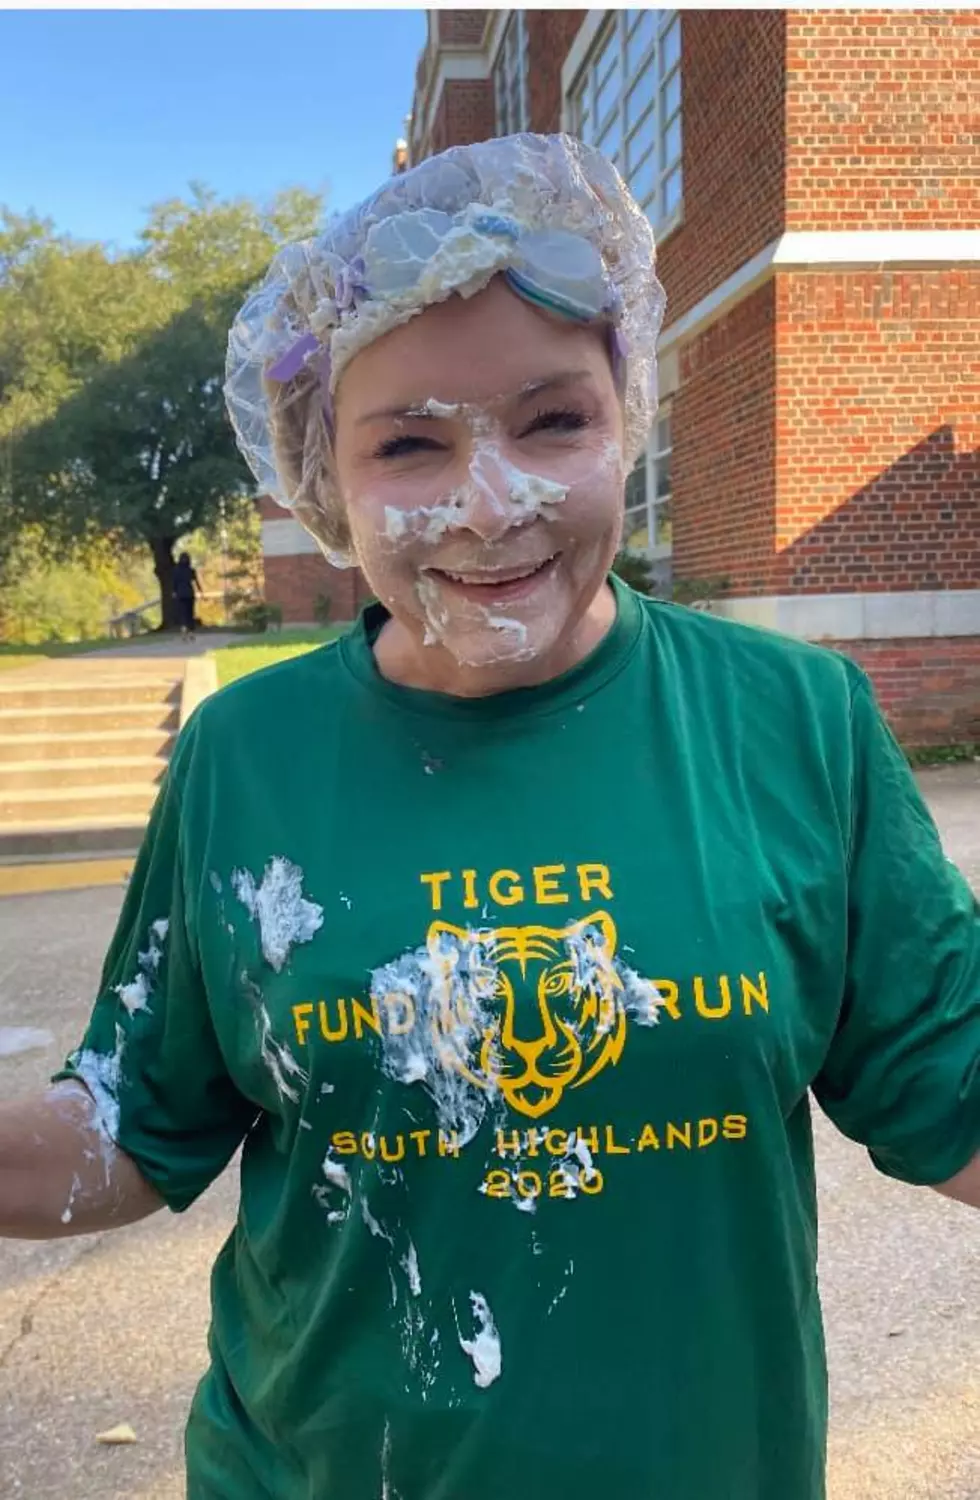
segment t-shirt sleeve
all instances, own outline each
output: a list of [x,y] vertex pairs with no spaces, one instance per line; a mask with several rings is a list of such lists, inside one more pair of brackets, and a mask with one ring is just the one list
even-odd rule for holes
[[937,831],[902,752],[879,711],[867,678],[855,668],[852,695],[852,807],[846,968],[842,1008],[836,1033],[814,1091],[822,1107],[844,1133],[867,1146],[876,1165],[886,1174],[915,1184],[939,1184],[958,1173],[980,1148],[980,912],[966,880],[944,855]]
[[56,1078],[81,1077],[97,1101],[101,1131],[132,1158],[141,1172],[175,1212],[187,1208],[222,1171],[253,1122],[258,1110],[238,1091],[228,1073],[214,1027],[199,961],[188,930],[185,875],[182,868],[181,805],[182,773],[194,727],[193,723],[178,746],[156,802],[104,966],[94,1007],[83,1041]]

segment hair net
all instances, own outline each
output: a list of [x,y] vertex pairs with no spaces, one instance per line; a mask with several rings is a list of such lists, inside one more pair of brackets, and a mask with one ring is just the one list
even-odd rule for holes
[[472,296],[502,273],[516,294],[558,316],[607,324],[624,398],[626,459],[631,464],[645,443],[656,408],[656,344],[666,303],[656,272],[653,231],[615,169],[599,152],[568,136],[522,134],[449,149],[390,180],[362,204],[334,220],[321,235],[283,248],[241,310],[229,335],[225,395],[239,445],[261,489],[295,513],[328,555],[339,561],[350,540],[332,464],[332,395],[347,363],[368,344],[450,294]]

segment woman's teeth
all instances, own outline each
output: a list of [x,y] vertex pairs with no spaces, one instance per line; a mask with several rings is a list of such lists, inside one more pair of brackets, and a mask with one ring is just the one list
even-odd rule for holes
[[459,572],[447,569],[433,569],[454,582],[475,587],[492,587],[525,579],[542,570],[554,558],[547,558],[540,562],[522,567],[489,571]]

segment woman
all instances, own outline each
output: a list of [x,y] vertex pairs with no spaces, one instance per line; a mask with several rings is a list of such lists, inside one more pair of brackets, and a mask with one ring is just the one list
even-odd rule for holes
[[195,595],[202,590],[197,573],[192,564],[189,553],[182,551],[174,568],[173,579],[173,595],[177,605],[178,621],[183,639],[194,639],[195,619]]
[[228,392],[235,428],[259,482],[291,506],[330,555],[359,563],[379,601],[341,643],[238,683],[205,703],[180,740],[131,885],[87,1035],[51,1093],[2,1121],[0,1216],[7,1234],[82,1232],[191,1204],[244,1142],[239,1220],[214,1270],[211,1363],[193,1406],[187,1440],[190,1500],[500,1500],[593,1500],[815,1500],[824,1493],[825,1397],[808,1093],[892,1175],[980,1201],[980,946],[973,898],[952,868],[860,670],[836,654],[637,597],[608,574],[623,524],[624,479],[651,425],[661,307],[649,228],[608,164],[570,139],[524,136],[450,151],[391,183],[323,237],[281,255],[231,331]]

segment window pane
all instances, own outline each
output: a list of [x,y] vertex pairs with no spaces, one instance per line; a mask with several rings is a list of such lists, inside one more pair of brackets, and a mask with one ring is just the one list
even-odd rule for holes
[[658,454],[669,452],[672,446],[671,419],[669,411],[658,416],[656,427],[656,439],[655,446]]
[[655,529],[657,545],[670,545],[672,541],[672,527],[671,504],[669,500],[655,507]]
[[681,202],[682,190],[682,176],[680,166],[677,166],[664,180],[662,190],[662,214],[665,219],[673,214]]
[[600,46],[593,55],[591,65],[593,76],[600,85],[605,80],[612,69],[618,67],[619,57],[619,37],[615,25],[605,34]]
[[611,119],[608,125],[596,142],[596,147],[610,158],[618,152],[621,144],[621,137],[620,118],[617,112]]
[[654,147],[652,120],[645,124],[627,144],[627,153],[628,171],[630,176],[639,170],[641,165],[653,151]]
[[624,527],[623,546],[631,551],[642,552],[649,550],[650,544],[648,523],[644,512],[643,517],[637,519],[635,526],[630,517],[626,517],[626,523]]
[[653,68],[648,68],[633,84],[627,96],[626,108],[627,128],[631,130],[655,100],[656,82]]
[[598,123],[604,122],[610,110],[616,107],[619,97],[619,71],[617,66],[597,91],[595,112]]
[[680,18],[676,17],[661,39],[660,46],[660,71],[662,76],[671,70],[680,60],[681,39],[680,28]]
[[634,196],[642,205],[654,191],[657,176],[656,153],[652,151],[637,169],[629,177],[629,184]]
[[680,160],[681,154],[681,118],[678,113],[671,121],[664,132],[662,144],[662,163],[664,170],[672,166]]
[[655,469],[655,482],[656,500],[662,501],[671,495],[671,456],[667,454],[657,459]]
[[641,19],[627,42],[627,68],[630,73],[637,67],[656,37],[657,14],[655,11],[647,10],[640,13]]
[[646,458],[645,453],[627,478],[625,488],[625,504],[627,512],[646,507]]
[[681,77],[679,71],[675,71],[663,87],[661,103],[661,118],[668,119],[681,108]]

